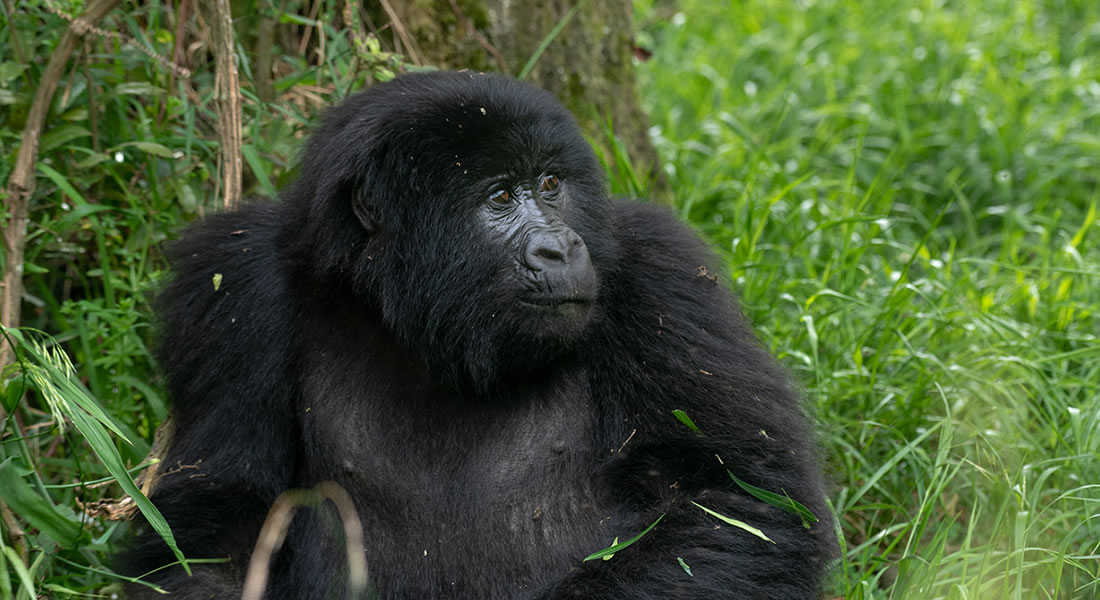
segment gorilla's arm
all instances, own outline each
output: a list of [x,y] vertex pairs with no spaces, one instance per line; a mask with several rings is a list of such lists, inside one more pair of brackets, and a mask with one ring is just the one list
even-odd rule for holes
[[[173,403],[174,437],[162,468],[162,476],[152,498],[169,523],[183,552],[190,558],[232,557],[233,564],[198,567],[199,578],[187,580],[181,568],[165,570],[150,579],[196,597],[227,597],[242,578],[246,560],[270,504],[289,485],[300,452],[293,408],[297,385],[295,370],[295,317],[280,262],[279,224],[287,221],[277,206],[263,205],[208,218],[170,249],[174,278],[158,297],[161,336],[157,356],[167,377],[168,392]],[[176,560],[159,536],[148,530],[129,553],[127,570],[138,575]]]
[[[601,451],[610,456],[602,475],[609,483],[613,501],[621,507],[611,528],[621,541],[639,533],[664,513],[664,518],[649,534],[608,561],[593,561],[547,596],[555,598],[814,598],[833,546],[830,515],[824,502],[812,431],[781,369],[758,342],[731,294],[713,275],[715,261],[700,240],[662,208],[632,203],[617,205],[612,224],[619,246],[618,269],[602,277],[600,335],[589,368],[594,400],[600,415]],[[748,483],[789,496],[806,505],[822,520],[807,530],[798,516],[765,504],[740,489],[729,477],[727,469]],[[692,502],[761,529],[775,544],[706,514]],[[672,414],[682,409],[702,432],[693,433]],[[690,566],[693,576],[687,575],[678,558]]]

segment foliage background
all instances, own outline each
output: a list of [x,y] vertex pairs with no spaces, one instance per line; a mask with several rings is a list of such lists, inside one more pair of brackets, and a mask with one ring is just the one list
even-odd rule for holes
[[[636,2],[636,44],[652,54],[636,66],[677,211],[713,243],[762,338],[797,376],[820,419],[844,550],[830,594],[850,598],[1100,598],[1100,338],[1100,5],[1090,0],[929,0],[895,4],[831,0]],[[212,67],[194,21],[180,25],[167,3],[151,0],[117,9],[105,25],[135,41],[92,35],[70,63],[50,111],[40,150],[25,266],[24,325],[55,335],[73,363],[74,374],[130,443],[115,444],[126,464],[139,466],[167,409],[150,355],[150,295],[165,274],[160,250],[186,223],[219,207]],[[0,526],[0,598],[108,593],[115,590],[108,560],[127,528],[93,510],[96,501],[122,495],[79,427],[60,428],[72,419],[71,394],[50,400],[49,387],[8,370],[0,442],[0,494],[11,508]],[[293,175],[294,153],[318,108],[396,69],[398,58],[352,38],[333,2],[311,17],[304,3],[256,1],[250,14],[278,16],[272,99],[259,99],[247,41],[259,20],[246,14],[237,20],[244,101],[245,192],[270,196]],[[42,2],[0,2],[0,179],[7,180],[37,79],[66,22]],[[173,58],[180,27],[196,28],[184,50],[194,74],[182,79],[140,49]],[[625,155],[605,155],[616,193],[646,193]],[[64,366],[62,357],[41,355],[29,364]],[[80,1],[53,4],[78,13]]]

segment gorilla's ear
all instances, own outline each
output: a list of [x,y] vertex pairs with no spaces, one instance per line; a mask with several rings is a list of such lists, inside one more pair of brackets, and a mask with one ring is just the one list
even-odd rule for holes
[[352,204],[352,208],[355,215],[364,229],[369,234],[373,234],[377,232],[381,229],[381,224],[378,218],[376,208],[367,196],[365,192],[361,191],[353,196]]

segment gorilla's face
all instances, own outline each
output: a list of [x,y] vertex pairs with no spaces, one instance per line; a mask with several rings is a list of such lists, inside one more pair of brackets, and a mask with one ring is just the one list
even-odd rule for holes
[[333,267],[353,273],[367,299],[380,306],[384,322],[411,347],[423,353],[430,368],[450,382],[471,382],[481,390],[508,377],[549,369],[583,339],[599,303],[599,272],[611,263],[611,242],[605,224],[610,203],[600,166],[569,113],[548,94],[506,78],[468,73],[405,76],[354,97],[330,113],[307,152],[302,179],[330,192],[313,192],[328,214],[309,218],[345,223],[352,214],[359,232],[341,232],[350,265]]
[[[572,122],[557,114],[525,110],[526,106],[500,105],[489,96],[481,98],[456,98],[437,107],[435,120],[417,119],[417,130],[448,176],[418,170],[409,173],[410,181],[424,178],[425,199],[439,210],[438,220],[423,217],[436,211],[424,210],[410,222],[412,239],[428,240],[420,246],[440,248],[433,265],[424,264],[422,268],[434,272],[433,285],[420,288],[430,313],[458,315],[439,327],[428,325],[437,334],[463,334],[467,365],[490,361],[496,374],[525,373],[551,366],[555,359],[568,353],[583,339],[599,300],[598,266],[590,254],[589,241],[607,236],[598,223],[607,206],[600,169]],[[447,133],[433,139],[433,122]]]
[[510,305],[501,308],[516,314],[516,320],[527,323],[528,332],[539,338],[576,339],[585,327],[597,296],[597,279],[584,239],[566,222],[567,208],[572,199],[569,182],[553,172],[543,172],[535,177],[519,181],[504,178],[489,184],[486,198],[473,217],[484,229],[484,233],[491,244],[498,245],[510,258],[511,269],[502,273],[501,287],[512,291]]

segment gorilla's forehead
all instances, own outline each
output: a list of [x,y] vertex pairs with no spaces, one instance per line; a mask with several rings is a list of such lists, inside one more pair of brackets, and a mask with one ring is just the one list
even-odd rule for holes
[[469,72],[438,72],[406,75],[372,89],[379,105],[389,104],[398,119],[402,116],[416,120],[434,117],[443,117],[475,127],[481,121],[490,120],[502,125],[540,119],[544,120],[571,119],[570,115],[549,93],[512,79],[490,74],[481,74]]
[[505,165],[521,169],[529,162],[533,168],[569,151],[572,145],[584,143],[570,114],[548,93],[504,77],[468,72],[407,75],[375,89],[377,97],[362,109],[370,114],[384,114],[385,128],[397,138],[395,146],[412,150],[425,158],[450,161],[468,169],[482,169],[492,165]]
[[329,187],[347,182],[371,186],[377,191],[388,189],[393,197],[460,198],[454,190],[462,190],[462,198],[480,197],[500,181],[529,182],[543,173],[552,173],[577,185],[583,182],[597,194],[603,181],[599,163],[570,114],[551,94],[505,77],[464,72],[438,72],[405,75],[349,97],[346,101],[328,110],[303,152],[301,174],[296,186],[308,189]]

